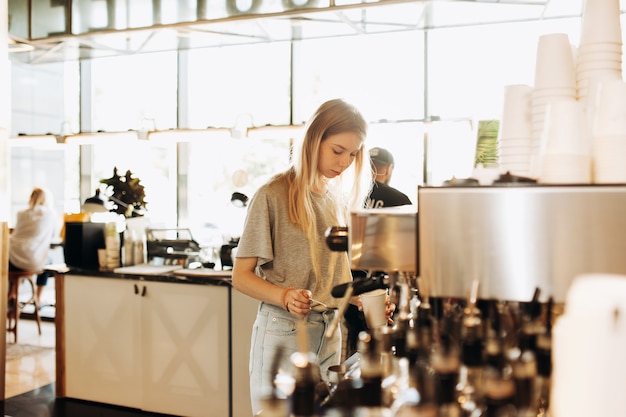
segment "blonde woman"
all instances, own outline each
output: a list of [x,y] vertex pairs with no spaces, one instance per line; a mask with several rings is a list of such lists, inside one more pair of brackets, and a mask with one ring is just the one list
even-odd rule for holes
[[[330,226],[344,225],[350,208],[361,207],[370,182],[362,178],[371,178],[369,160],[363,148],[368,126],[357,108],[337,98],[326,102],[319,107],[307,124],[300,154],[292,167],[274,177],[259,189],[250,202],[233,269],[232,282],[236,289],[260,301],[257,317],[253,327],[250,363],[250,382],[253,412],[259,412],[259,399],[272,391],[271,363],[277,350],[282,351],[281,368],[289,369],[289,356],[302,347],[297,344],[308,340],[308,351],[315,353],[323,376],[328,367],[341,362],[341,332],[335,332],[334,338],[325,338],[324,332],[334,318],[340,301],[330,296],[333,286],[351,281],[350,264],[346,253],[330,251],[325,242],[325,232]],[[306,337],[295,335],[298,319],[306,322]],[[341,179],[349,175],[352,184],[342,184]],[[348,186],[350,193],[344,193],[343,185]]]
[[[9,238],[9,271],[35,271],[42,270],[48,262],[50,245],[57,231],[57,219],[51,203],[51,195],[41,188],[34,188],[31,193],[28,208],[17,213],[17,220],[14,228]],[[40,297],[48,279],[48,274],[44,272],[37,277],[36,301],[39,306]]]

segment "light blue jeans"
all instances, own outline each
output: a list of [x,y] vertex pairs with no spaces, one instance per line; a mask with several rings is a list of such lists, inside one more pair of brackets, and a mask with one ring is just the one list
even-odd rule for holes
[[[297,328],[299,320],[288,312],[276,306],[262,302],[259,307],[252,333],[249,368],[250,374],[250,389],[253,415],[260,411],[260,399],[270,395],[274,386],[273,382],[275,377],[273,363],[278,349],[282,349],[278,367],[283,372],[291,373],[292,369],[290,358],[291,354],[298,351],[299,345],[305,338],[297,336]],[[341,359],[341,329],[339,325],[332,338],[327,338],[324,334],[337,313],[336,309],[322,312],[313,311],[306,317],[306,339],[308,343],[308,351],[314,353],[317,359],[322,378],[326,380],[328,367],[339,364]]]

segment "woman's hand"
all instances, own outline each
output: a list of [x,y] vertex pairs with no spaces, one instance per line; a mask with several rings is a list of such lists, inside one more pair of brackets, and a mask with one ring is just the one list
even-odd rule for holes
[[310,313],[311,309],[311,291],[304,289],[287,288],[284,296],[285,306],[286,310],[296,317],[300,318],[304,318]]
[[275,285],[256,275],[255,271],[257,263],[257,258],[247,257],[239,257],[234,260],[234,263],[231,281],[235,289],[247,295],[259,300],[279,306],[288,311],[297,318],[304,318],[311,312],[311,291],[304,289],[297,289],[292,287],[282,288]]

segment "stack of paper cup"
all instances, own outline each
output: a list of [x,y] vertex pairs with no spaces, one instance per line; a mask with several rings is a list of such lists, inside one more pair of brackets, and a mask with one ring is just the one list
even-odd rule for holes
[[593,162],[593,183],[626,183],[626,167],[621,156],[626,154],[626,130],[621,124],[626,122],[626,113],[623,107],[624,86],[622,80],[622,41],[620,0],[585,0],[583,7],[580,43],[576,55],[576,74],[577,98],[582,104],[588,122]]
[[[576,82],[574,57],[568,35],[564,33],[551,33],[539,37],[536,54],[535,75],[535,82],[531,98],[531,107],[532,139],[531,146],[535,151],[533,158],[537,156],[543,132],[547,108],[550,102],[556,100],[576,100]],[[531,160],[531,165],[537,162]]]
[[597,44],[594,48],[603,50],[603,52],[592,52],[584,53],[580,46],[577,56],[576,69],[577,99],[585,101],[591,96],[593,83],[599,81],[617,80],[622,79],[621,44],[613,44],[613,45],[600,48]]
[[626,183],[626,83],[621,80],[612,80],[601,83],[598,93],[596,116],[592,131],[593,181],[597,183]]
[[499,163],[501,170],[510,172],[515,175],[524,176],[530,175],[530,165],[531,155],[536,153],[532,143],[532,124],[530,111],[531,105],[532,86],[523,84],[505,86],[503,108],[499,131],[498,146]]
[[550,406],[552,417],[618,416],[624,415],[623,395],[626,391],[626,294],[626,276],[606,274],[586,274],[575,278],[568,292],[564,314],[559,317],[554,325],[552,337],[552,360],[553,364]]
[[576,74],[577,96],[579,100],[586,100],[591,92],[590,88],[594,80],[604,81],[608,80],[621,79],[622,55],[622,39],[620,15],[620,0],[585,0],[582,15],[582,24],[580,41],[576,56]]
[[105,237],[106,259],[106,264],[108,269],[112,269],[116,268],[120,266],[120,237],[117,231],[117,224],[114,222],[110,222],[105,225]]
[[538,180],[542,183],[561,184],[585,184],[591,182],[591,156],[589,138],[581,104],[575,100],[560,100],[549,102],[546,112],[546,119],[541,139],[541,146],[539,160]]

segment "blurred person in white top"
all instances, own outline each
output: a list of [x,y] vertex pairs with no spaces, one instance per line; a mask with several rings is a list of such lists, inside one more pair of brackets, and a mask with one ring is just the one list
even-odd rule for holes
[[[49,260],[50,245],[58,229],[56,213],[52,207],[52,199],[50,193],[37,187],[32,190],[28,208],[18,212],[15,226],[9,237],[9,271],[42,271]],[[48,275],[45,271],[37,276],[36,302],[39,304],[41,294],[48,280]]]

